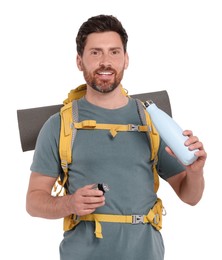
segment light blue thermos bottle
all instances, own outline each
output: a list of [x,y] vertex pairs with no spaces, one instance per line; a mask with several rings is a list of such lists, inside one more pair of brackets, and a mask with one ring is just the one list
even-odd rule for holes
[[184,143],[189,138],[181,133],[184,131],[182,129],[169,115],[159,108],[156,105],[152,100],[149,100],[144,103],[146,107],[147,112],[148,112],[155,127],[159,134],[166,144],[168,146],[169,146],[179,160],[182,164],[187,165],[189,165],[193,163],[197,158],[198,157],[194,154],[197,150],[190,151],[187,146],[186,147]]

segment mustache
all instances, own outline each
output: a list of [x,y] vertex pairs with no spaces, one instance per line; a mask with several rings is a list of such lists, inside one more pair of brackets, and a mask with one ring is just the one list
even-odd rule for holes
[[105,65],[101,66],[97,69],[96,68],[95,73],[107,72],[116,73],[116,70],[114,69],[110,66],[103,66]]

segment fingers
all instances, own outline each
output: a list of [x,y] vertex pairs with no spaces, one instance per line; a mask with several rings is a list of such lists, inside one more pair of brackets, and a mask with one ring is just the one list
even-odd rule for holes
[[190,130],[187,130],[183,131],[183,134],[189,138],[185,141],[185,145],[189,147],[189,150],[193,150],[197,149],[201,150],[203,149],[203,145],[202,142],[200,142],[197,136],[193,136],[193,132]]
[[[195,150],[195,155],[202,158],[202,159],[206,159],[207,155],[204,149],[203,144],[199,139],[197,136],[194,136],[192,131],[190,130],[185,130],[184,132],[183,130],[183,135],[188,137],[184,144],[188,147],[188,149],[192,151]],[[165,148],[165,149],[170,155],[175,157],[175,156],[172,150],[168,147]]]
[[204,148],[203,144],[199,139],[197,136],[194,136],[192,131],[190,130],[186,130],[182,133],[186,136],[188,136],[188,138],[185,143],[186,146],[188,146],[189,150],[198,150],[194,152],[196,153],[195,154],[198,158],[197,162],[202,162],[203,166],[206,160],[207,156],[207,154]]
[[91,185],[87,185],[83,187],[78,189],[72,196],[72,201],[71,201],[74,213],[73,211],[73,213],[80,216],[88,214],[90,214],[96,210],[96,208],[101,207],[105,205],[105,196],[104,196],[102,191],[94,189],[93,190],[94,185],[95,184]]
[[78,192],[83,196],[87,197],[90,196],[88,197],[93,196],[102,196],[103,194],[103,192],[101,190],[95,189],[95,184],[89,184],[91,185],[87,185],[79,189]]

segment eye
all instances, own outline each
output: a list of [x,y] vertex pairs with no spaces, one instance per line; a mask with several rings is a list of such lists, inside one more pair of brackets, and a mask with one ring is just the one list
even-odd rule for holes
[[94,55],[98,55],[98,51],[94,51],[96,50],[90,52],[92,53],[90,54]]
[[101,51],[96,49],[92,49],[94,50],[91,50],[90,54],[93,56],[97,56],[101,55]]
[[111,52],[112,55],[117,55],[121,52],[117,49],[113,50]]

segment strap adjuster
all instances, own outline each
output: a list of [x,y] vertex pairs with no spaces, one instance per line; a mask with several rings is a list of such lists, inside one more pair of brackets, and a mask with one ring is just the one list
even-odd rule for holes
[[66,171],[68,168],[68,164],[67,160],[61,160],[61,166],[64,171]]
[[160,220],[160,216],[157,212],[157,214],[155,214],[153,221],[154,224],[158,225],[158,224]]
[[139,131],[139,125],[131,124],[129,126],[129,131]]
[[139,223],[145,224],[144,219],[144,215],[132,215],[132,224],[141,224]]

